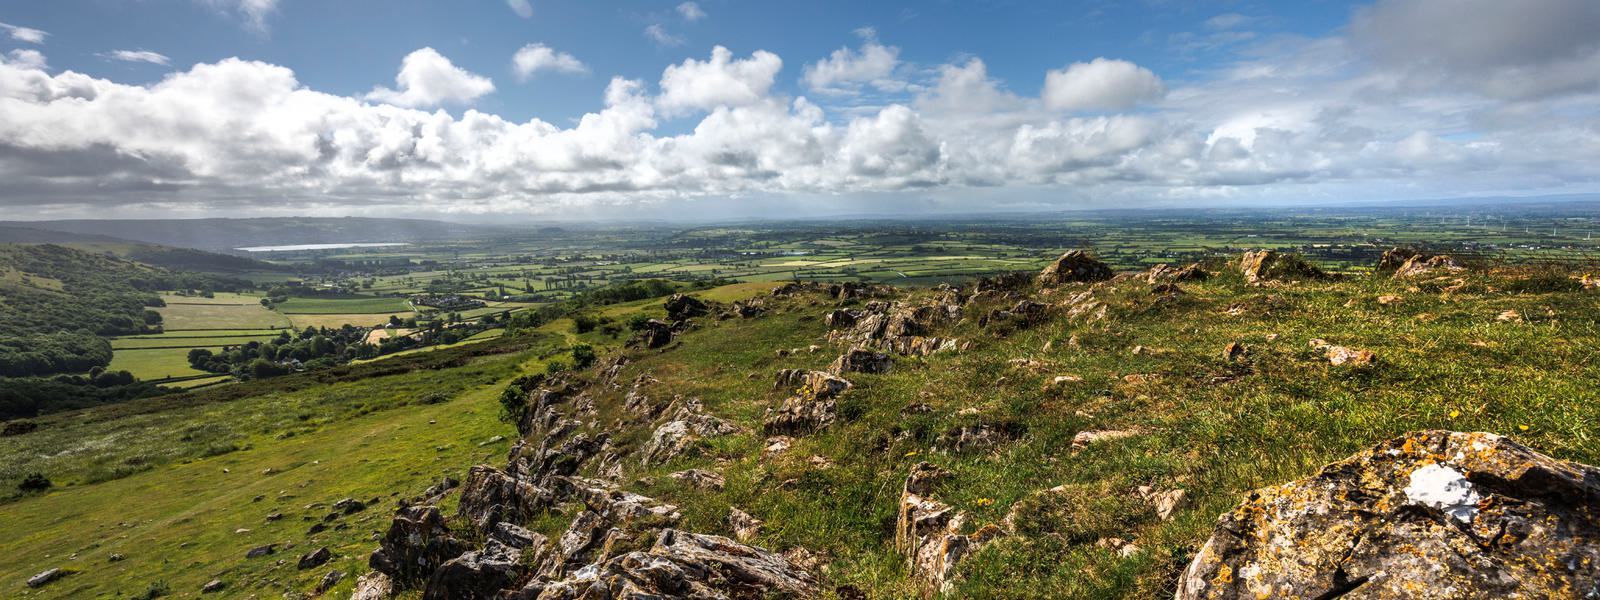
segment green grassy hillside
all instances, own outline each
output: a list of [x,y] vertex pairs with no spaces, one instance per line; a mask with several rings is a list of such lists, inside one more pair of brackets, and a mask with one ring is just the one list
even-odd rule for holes
[[[804,547],[822,559],[825,588],[884,598],[915,597],[923,590],[893,546],[897,504],[908,469],[925,460],[951,472],[931,495],[970,515],[969,530],[1018,514],[1023,526],[960,563],[953,593],[963,597],[1170,598],[1174,581],[1221,514],[1252,489],[1312,475],[1320,466],[1403,432],[1431,428],[1498,432],[1560,458],[1600,464],[1599,395],[1600,294],[1557,272],[1529,271],[1466,274],[1450,286],[1369,276],[1253,285],[1216,265],[1222,276],[1163,289],[1133,275],[1102,283],[985,292],[961,305],[961,318],[925,333],[959,340],[958,348],[923,357],[897,356],[887,374],[845,373],[855,386],[838,400],[838,421],[815,433],[793,435],[786,451],[769,453],[762,416],[794,392],[772,386],[778,369],[822,369],[853,343],[831,337],[825,314],[881,300],[912,307],[950,300],[941,290],[880,290],[877,297],[838,301],[819,290],[770,297],[767,285],[720,288],[700,295],[725,303],[760,294],[764,313],[752,318],[703,317],[665,348],[617,350],[629,359],[610,386],[596,368],[573,374],[594,402],[585,428],[609,434],[623,466],[620,486],[682,507],[685,530],[729,535],[728,510],[735,506],[766,522],[753,544],[779,550]],[[514,436],[496,400],[514,376],[539,371],[566,346],[584,341],[608,354],[621,341],[598,330],[577,335],[566,318],[546,322],[532,338],[514,336],[354,366],[49,417],[37,432],[0,439],[0,453],[21,459],[0,469],[8,490],[28,472],[45,472],[58,487],[0,505],[1,555],[22,558],[0,566],[0,596],[21,595],[26,577],[53,566],[77,571],[29,597],[127,597],[163,583],[179,598],[220,577],[236,597],[308,593],[330,569],[347,575],[326,597],[346,597],[397,497],[412,497],[443,476],[462,477],[471,463],[504,464],[507,442],[485,443],[494,435]],[[708,413],[738,423],[742,432],[698,441],[681,457],[649,467],[638,459],[656,424],[626,416],[627,383],[644,374],[654,378],[650,396],[700,398]],[[1140,486],[1186,490],[1190,503],[1162,520],[1133,491]],[[1371,366],[1331,365],[1315,339],[1374,353]],[[660,299],[615,305],[593,312],[621,323],[638,313],[661,317]],[[696,488],[669,476],[690,467],[720,472],[727,482],[719,491]],[[308,532],[346,496],[377,504]],[[296,570],[296,557],[323,545],[334,551],[335,561],[317,569]],[[572,518],[554,511],[525,524],[555,538]],[[1045,305],[1033,320],[992,318],[1025,299]],[[1075,448],[1074,437],[1092,430],[1131,434]],[[1127,539],[1143,551],[1124,555],[1096,544],[1107,538]],[[247,560],[245,551],[268,542],[280,545],[272,556]],[[1059,485],[1063,491],[1044,503],[1036,493]],[[592,460],[581,474],[601,475]]]

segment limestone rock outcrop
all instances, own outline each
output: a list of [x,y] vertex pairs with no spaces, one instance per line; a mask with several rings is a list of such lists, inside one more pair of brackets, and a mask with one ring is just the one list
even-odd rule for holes
[[1385,441],[1367,451],[1329,465],[1310,478],[1252,492],[1241,504],[1221,517],[1213,533],[1178,581],[1177,600],[1220,600],[1266,598],[1573,598],[1600,597],[1600,478],[1600,468],[1553,459],[1503,437],[1487,433],[1421,431]]

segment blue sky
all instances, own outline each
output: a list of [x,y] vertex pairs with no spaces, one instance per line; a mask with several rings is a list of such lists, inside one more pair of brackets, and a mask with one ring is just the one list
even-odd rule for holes
[[1054,207],[1309,202],[1597,191],[1600,4],[1583,0],[1380,0],[1376,2],[1027,2],[852,2],[477,0],[472,2],[251,0],[57,0],[0,7],[0,172],[20,183],[0,192],[0,217],[29,218],[105,213],[366,214],[401,204],[440,214],[675,213],[707,207],[756,214],[797,207],[824,212],[1023,210]]

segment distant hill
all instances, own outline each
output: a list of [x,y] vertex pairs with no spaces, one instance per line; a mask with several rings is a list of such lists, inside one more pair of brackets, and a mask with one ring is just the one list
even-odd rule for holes
[[255,272],[285,271],[287,267],[245,257],[203,251],[191,248],[173,247],[108,236],[14,226],[0,226],[0,244],[56,244],[87,252],[108,254],[167,269],[225,274],[241,274]]
[[[16,222],[0,222],[0,229],[10,230],[23,229],[92,236],[102,236],[155,244],[218,251],[243,247],[305,244],[412,242],[466,239],[503,233],[507,230],[492,226],[470,225],[427,220],[346,217],[342,218],[288,218],[249,218],[93,220],[71,220]],[[35,233],[20,232],[9,235],[43,235]],[[40,240],[65,242],[74,240]]]

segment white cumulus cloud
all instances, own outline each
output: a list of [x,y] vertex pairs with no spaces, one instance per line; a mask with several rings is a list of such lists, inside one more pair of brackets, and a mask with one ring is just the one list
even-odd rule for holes
[[766,96],[782,66],[782,60],[775,54],[764,51],[756,51],[747,59],[734,59],[731,51],[721,46],[715,46],[708,61],[686,59],[683,63],[666,67],[660,82],[661,94],[658,103],[667,113],[679,113],[697,109],[708,110],[725,105],[735,106],[752,103]]
[[495,87],[491,79],[469,72],[454,65],[449,59],[430,47],[425,47],[406,55],[396,79],[399,90],[379,87],[366,95],[366,99],[406,107],[433,107],[448,104],[465,104],[494,91]]
[[200,0],[215,9],[236,14],[239,18],[243,19],[248,27],[259,32],[264,32],[268,29],[267,18],[277,10],[278,0]]
[[587,73],[590,69],[573,55],[555,50],[543,44],[533,43],[524,46],[513,55],[513,68],[520,78],[526,79],[539,71],[550,71],[573,74]]
[[30,49],[15,49],[4,55],[0,55],[0,59],[7,63],[26,69],[42,70],[47,68],[47,61],[45,56],[39,51]]
[[1052,70],[1047,73],[1041,97],[1048,108],[1061,110],[1124,109],[1139,103],[1160,98],[1166,91],[1161,79],[1148,69],[1127,61],[1102,58],[1097,58],[1087,63],[1074,63],[1061,70]]
[[857,91],[865,84],[884,92],[897,91],[905,88],[905,82],[894,78],[895,69],[900,65],[899,48],[880,44],[869,37],[860,49],[842,48],[835,50],[829,57],[807,66],[804,71],[803,80],[809,89],[823,93],[837,94]]

